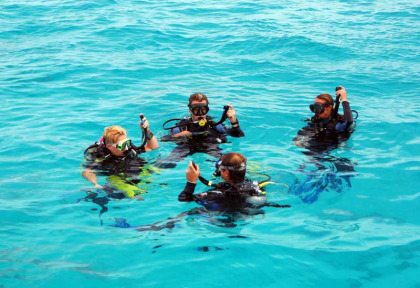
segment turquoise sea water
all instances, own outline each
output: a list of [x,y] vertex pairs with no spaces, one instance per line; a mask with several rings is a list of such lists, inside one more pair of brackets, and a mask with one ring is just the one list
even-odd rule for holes
[[[419,1],[404,0],[390,1],[156,1],[5,1],[0,2],[0,42],[1,148],[0,153],[1,287],[229,287],[417,287],[420,261],[419,120],[420,105],[419,26]],[[218,118],[227,102],[235,106],[245,137],[220,146],[225,150],[243,153],[252,165],[254,173],[263,172],[271,175],[276,184],[267,187],[269,201],[292,205],[290,209],[264,208],[265,214],[240,218],[232,228],[218,227],[210,215],[186,216],[172,229],[143,232],[112,227],[115,218],[124,218],[132,225],[150,224],[199,206],[177,202],[177,196],[184,186],[188,160],[199,162],[203,175],[210,179],[214,164],[207,154],[196,154],[178,163],[177,167],[152,174],[152,182],[143,201],[125,199],[108,202],[108,211],[99,218],[99,206],[91,202],[79,201],[92,186],[80,175],[84,149],[100,137],[104,127],[118,123],[128,129],[130,137],[139,142],[138,113],[147,115],[153,132],[163,136],[162,123],[167,119],[186,115],[188,95],[199,90],[210,98],[210,114]],[[338,183],[321,190],[313,201],[303,201],[318,187],[299,195],[288,189],[296,182],[305,185],[305,172],[313,171],[311,159],[291,141],[310,113],[308,106],[319,93],[332,93],[337,85],[346,86],[350,104],[360,115],[352,138],[329,155],[350,160],[355,171],[351,173],[351,186]],[[144,156],[150,160],[169,155],[175,144],[162,142],[160,149]],[[328,170],[315,172],[317,179],[331,184],[328,175],[336,175]],[[199,184],[197,192],[207,189]]]

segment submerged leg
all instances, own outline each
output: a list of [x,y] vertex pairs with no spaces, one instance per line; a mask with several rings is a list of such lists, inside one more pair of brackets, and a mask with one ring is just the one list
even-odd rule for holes
[[181,213],[174,217],[169,217],[163,220],[150,224],[136,226],[132,226],[126,222],[126,219],[122,218],[115,218],[116,223],[110,226],[121,228],[133,228],[139,231],[158,231],[162,230],[166,228],[169,229],[173,229],[176,223],[180,222],[182,217],[189,215],[198,215],[208,213],[207,209],[201,207],[199,208],[195,208],[191,210]]

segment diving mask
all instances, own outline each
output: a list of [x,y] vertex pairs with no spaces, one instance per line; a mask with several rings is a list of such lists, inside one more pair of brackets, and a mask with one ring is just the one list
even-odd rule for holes
[[209,110],[208,104],[204,104],[204,103],[202,104],[195,104],[189,105],[189,107],[191,111],[194,116],[202,116],[207,114]]
[[127,138],[121,141],[116,144],[111,144],[111,146],[113,146],[117,148],[117,150],[121,151],[125,151],[128,150],[129,146],[130,148],[132,144],[131,143],[131,139]]
[[325,108],[324,104],[315,102],[315,103],[309,105],[310,110],[314,113],[317,114],[322,114],[325,110],[326,106]]
[[215,176],[220,176],[221,174],[221,170],[227,170],[225,169],[232,171],[241,171],[246,169],[246,162],[241,163],[239,167],[232,166],[228,166],[222,165],[222,159],[220,159],[216,162],[215,166],[216,170],[213,174]]
[[246,169],[246,163],[241,163],[239,167],[231,166],[229,166],[219,165],[218,169],[221,170],[227,170],[225,169],[232,171],[241,171]]

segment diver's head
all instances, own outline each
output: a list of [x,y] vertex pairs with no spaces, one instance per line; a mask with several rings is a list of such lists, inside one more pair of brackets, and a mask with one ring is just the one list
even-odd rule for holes
[[189,105],[188,105],[191,116],[193,121],[198,121],[203,118],[206,118],[207,114],[209,110],[208,104],[209,104],[207,97],[202,93],[195,93],[191,95],[190,94],[189,101]]
[[119,126],[115,125],[114,126],[106,127],[104,131],[103,139],[107,149],[111,152],[112,155],[120,157],[124,156],[124,151],[128,150],[131,146],[131,140],[127,138],[127,135],[126,130]]
[[229,182],[236,183],[240,183],[245,180],[246,168],[246,163],[247,159],[240,153],[230,152],[222,156],[218,162],[219,163],[218,168],[223,179]]
[[311,111],[316,114],[316,116],[323,119],[331,117],[331,115],[333,108],[333,99],[331,95],[327,94],[319,94],[315,99],[314,103],[310,105],[309,106]]

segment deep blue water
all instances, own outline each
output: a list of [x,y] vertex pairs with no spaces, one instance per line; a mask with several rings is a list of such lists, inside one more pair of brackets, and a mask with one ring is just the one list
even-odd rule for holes
[[[418,1],[265,1],[5,1],[0,2],[0,88],[1,102],[0,151],[1,287],[197,287],[201,286],[224,287],[232,285],[248,287],[417,287],[420,261],[419,120],[420,105],[419,22],[420,7]],[[232,229],[216,226],[212,215],[185,216],[173,229],[143,232],[112,227],[115,218],[124,218],[132,225],[150,224],[199,206],[177,202],[177,196],[184,186],[186,165],[190,159],[199,163],[204,176],[210,178],[215,160],[205,154],[196,154],[183,160],[174,168],[150,174],[145,201],[125,199],[108,202],[108,211],[99,217],[99,205],[81,200],[92,186],[80,175],[84,149],[99,138],[106,126],[118,124],[126,128],[131,138],[139,142],[138,113],[145,113],[155,134],[164,135],[162,125],[165,120],[186,115],[188,95],[200,91],[210,98],[210,114],[218,118],[227,102],[234,105],[246,137],[221,145],[224,151],[242,152],[248,158],[250,176],[267,172],[277,184],[267,186],[269,201],[293,206],[287,209],[265,208],[265,214],[238,219]],[[311,159],[291,141],[310,114],[308,106],[319,93],[333,93],[338,84],[346,87],[351,107],[359,112],[356,130],[348,141],[329,154],[333,157],[344,158],[352,163],[351,185],[346,185],[328,162],[326,171],[317,171]],[[150,161],[168,156],[175,145],[162,142],[160,149],[144,156]],[[292,189],[294,183],[307,186],[301,194]],[[315,174],[312,187],[306,180],[310,173]],[[201,184],[196,191],[206,191]]]

